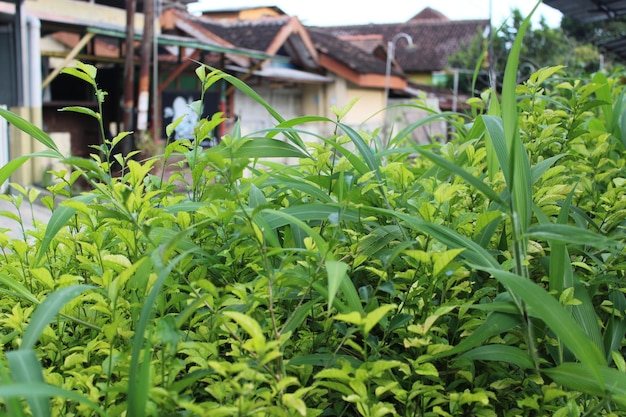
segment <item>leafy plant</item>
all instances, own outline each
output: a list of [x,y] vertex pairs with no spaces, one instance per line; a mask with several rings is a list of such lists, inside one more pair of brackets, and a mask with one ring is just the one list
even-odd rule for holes
[[[88,415],[413,416],[625,415],[626,399],[624,264],[624,149],[621,133],[623,86],[610,76],[596,75],[590,80],[568,80],[562,67],[542,68],[519,86],[516,81],[522,32],[511,49],[502,95],[487,91],[476,105],[476,118],[446,115],[455,126],[455,137],[448,143],[419,146],[409,141],[414,124],[387,141],[342,122],[351,105],[335,110],[336,119],[308,116],[285,120],[249,87],[232,76],[202,65],[196,70],[204,90],[225,79],[265,107],[277,126],[242,137],[238,128],[216,147],[204,150],[198,145],[223,119],[221,114],[198,121],[194,140],[168,142],[161,157],[140,162],[112,151],[124,134],[98,145],[91,160],[60,155],[46,134],[3,109],[0,114],[51,149],[45,153],[71,165],[74,173],[50,188],[51,221],[17,239],[0,237],[1,408],[7,415]],[[107,96],[97,88],[95,68],[83,63],[69,72],[92,85],[100,104]],[[309,123],[327,123],[335,128],[330,137],[318,137],[305,130]],[[90,189],[73,197],[68,191],[80,176]],[[20,163],[0,167],[0,179],[7,179]],[[279,162],[284,157],[298,158],[296,165]],[[164,176],[170,164],[178,173]],[[17,189],[30,202],[30,191]],[[101,121],[99,111],[87,113]]]

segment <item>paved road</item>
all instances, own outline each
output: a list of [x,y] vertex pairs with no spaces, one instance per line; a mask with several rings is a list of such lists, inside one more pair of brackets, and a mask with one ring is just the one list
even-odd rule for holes
[[12,204],[0,198],[0,230],[7,228],[9,229],[8,234],[12,237],[22,237],[22,229],[19,222],[15,221],[10,214],[21,217],[23,226],[27,230],[34,228],[33,221],[47,224],[51,214],[50,210],[38,204],[33,204],[32,210],[28,203],[29,202],[23,202],[19,210]]

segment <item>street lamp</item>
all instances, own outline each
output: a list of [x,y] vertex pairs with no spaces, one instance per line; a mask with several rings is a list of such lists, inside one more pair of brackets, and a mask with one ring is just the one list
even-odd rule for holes
[[[400,32],[393,37],[387,44],[387,54],[386,65],[385,82],[384,99],[385,117],[387,114],[388,98],[389,94],[390,84],[391,68],[391,64],[394,59],[395,51],[395,46],[398,41],[403,37],[408,43],[408,47],[413,47],[414,43],[412,38],[408,33]],[[386,131],[386,116],[383,126],[385,127],[382,131]]]

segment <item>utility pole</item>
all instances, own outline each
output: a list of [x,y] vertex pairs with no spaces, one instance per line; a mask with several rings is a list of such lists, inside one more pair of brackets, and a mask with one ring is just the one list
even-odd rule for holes
[[139,81],[138,104],[137,129],[141,135],[147,128],[149,104],[150,70],[154,27],[154,0],[143,0],[144,22],[144,28],[141,46]]
[[[134,18],[136,5],[135,0],[126,0],[126,9],[127,17],[126,21],[127,27],[126,32],[124,78],[124,130],[130,132],[134,130],[134,34]],[[134,147],[133,139],[133,135],[128,135],[121,143],[121,151],[124,156],[132,151]]]

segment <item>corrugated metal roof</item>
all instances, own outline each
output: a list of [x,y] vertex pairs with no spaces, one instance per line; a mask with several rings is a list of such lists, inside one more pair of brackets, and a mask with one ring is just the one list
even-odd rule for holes
[[626,0],[544,0],[543,3],[560,11],[567,16],[586,23],[596,22],[607,19],[613,19],[626,14]]
[[[616,19],[626,15],[626,0],[544,0],[545,4],[561,11],[564,15],[584,23],[591,23],[609,19]],[[614,39],[610,39],[600,42],[596,42],[597,46],[610,52],[618,56],[623,59],[626,59],[626,37]]]
[[[279,80],[300,83],[310,83],[314,84],[329,83],[334,81],[333,78],[285,67],[275,67],[269,66],[260,70],[253,71],[253,74],[257,76]],[[247,73],[250,69],[236,66],[227,65],[225,69],[238,72]]]

